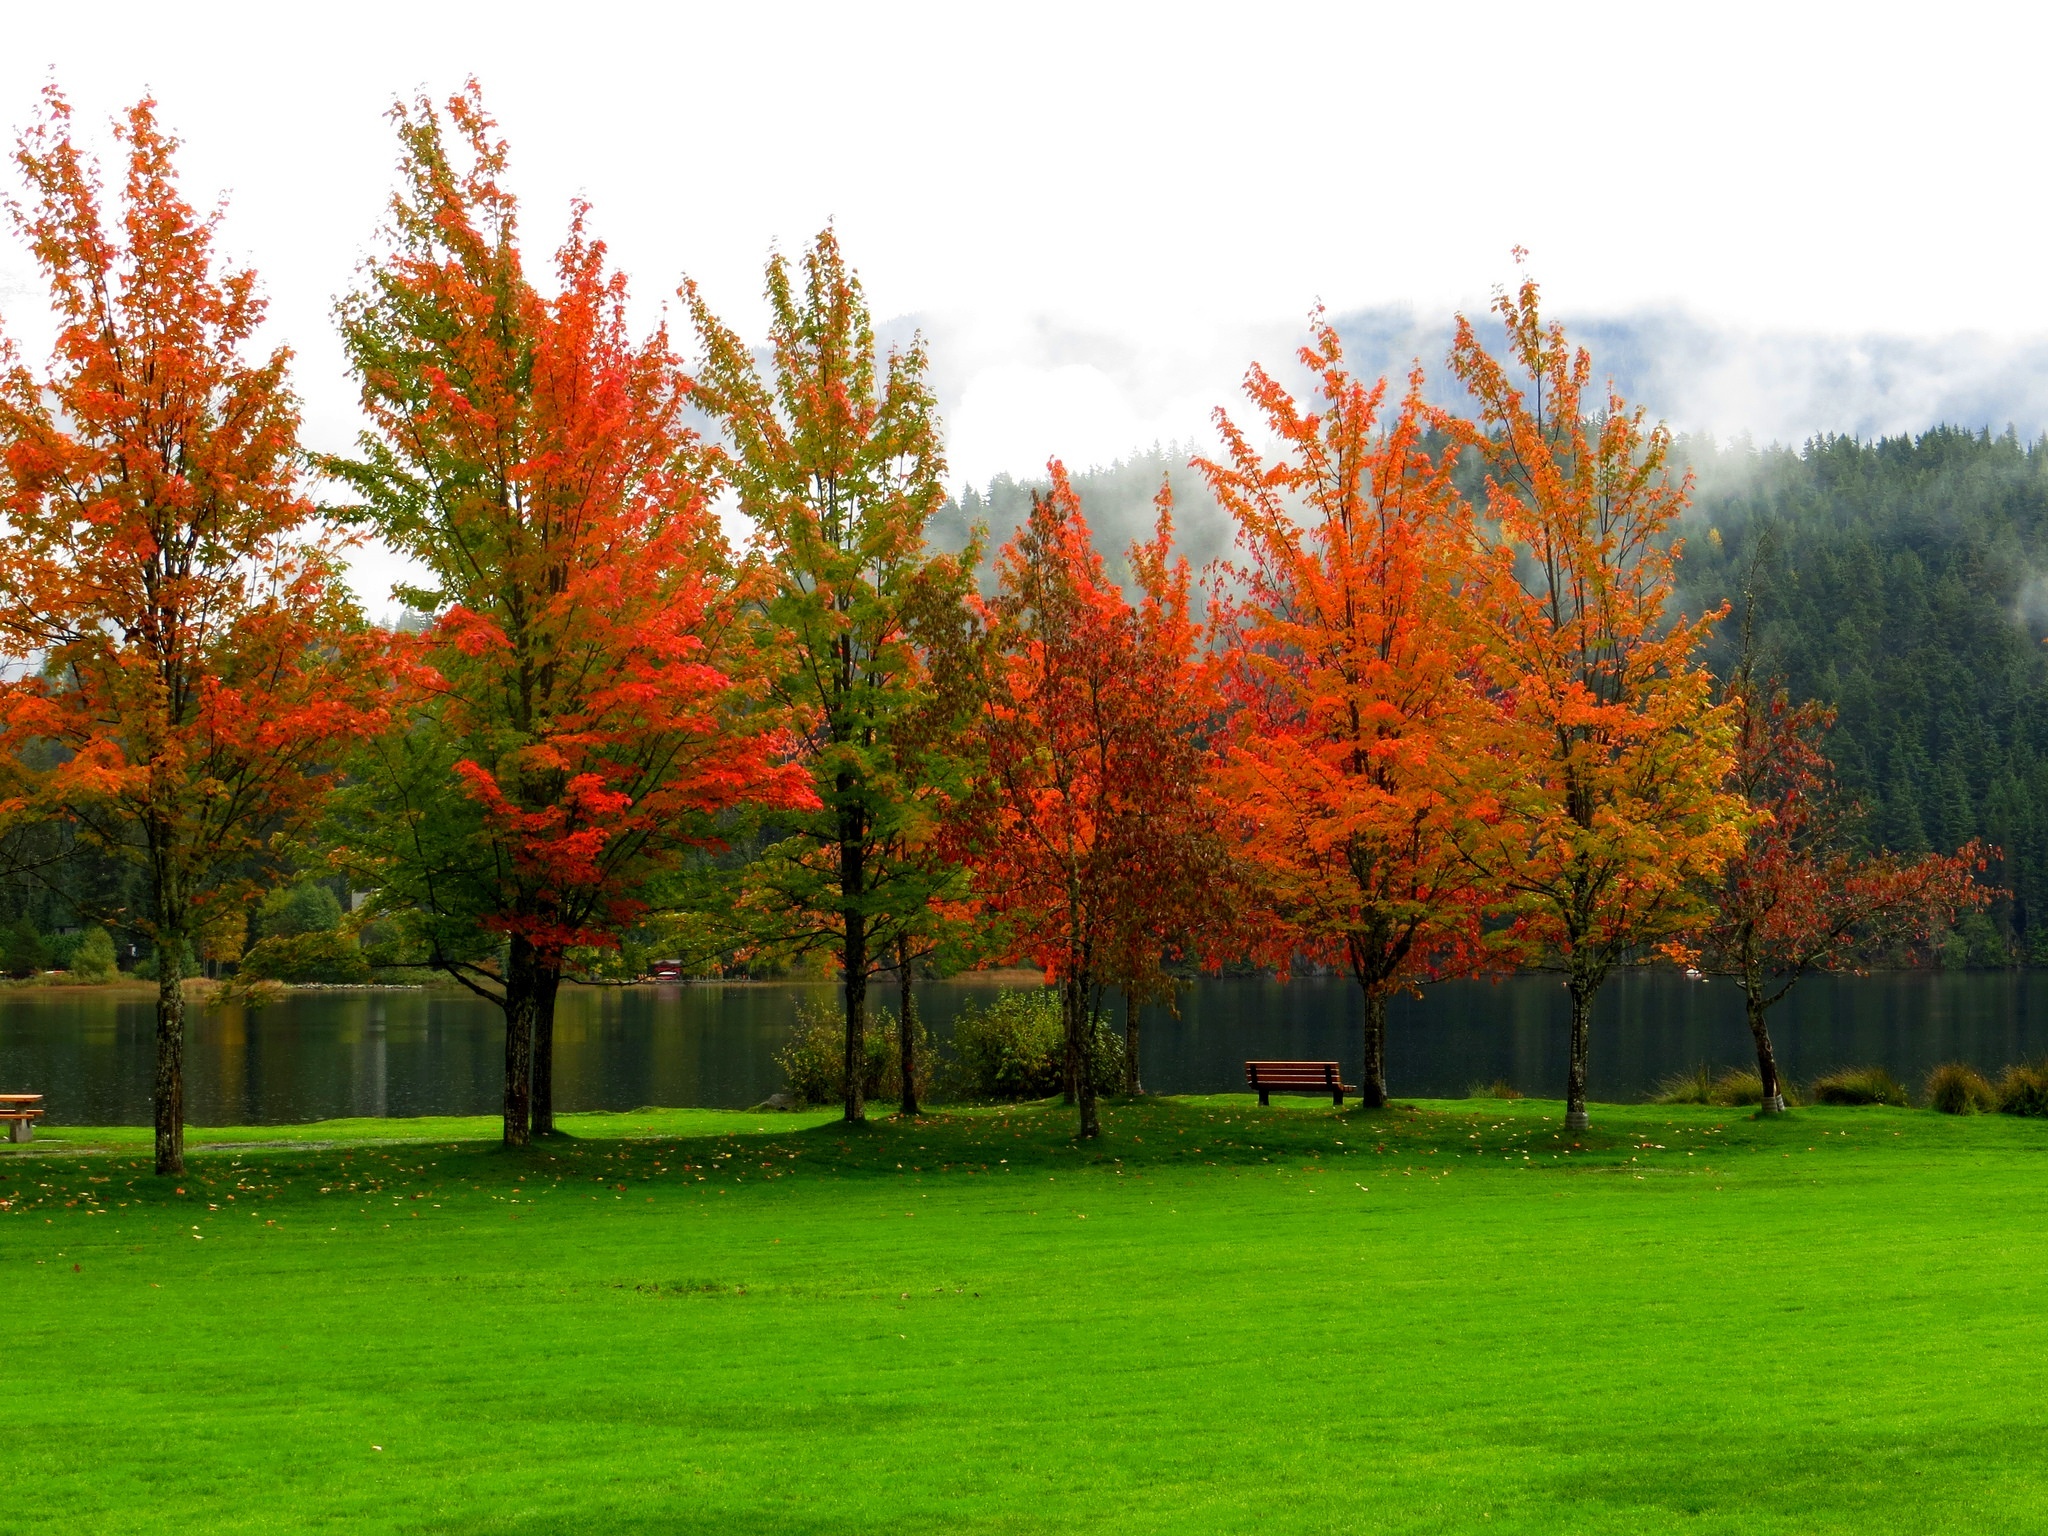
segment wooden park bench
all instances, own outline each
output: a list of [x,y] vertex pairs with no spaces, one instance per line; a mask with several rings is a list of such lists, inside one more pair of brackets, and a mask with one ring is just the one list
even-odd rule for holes
[[10,1139],[17,1143],[32,1141],[34,1121],[44,1115],[44,1096],[37,1094],[0,1094],[0,1120],[10,1122]]
[[1342,1084],[1339,1063],[1332,1061],[1248,1061],[1245,1065],[1247,1082],[1258,1094],[1259,1105],[1269,1105],[1269,1093],[1274,1091],[1305,1094],[1330,1094],[1333,1104],[1342,1106],[1345,1093],[1355,1093],[1357,1088]]

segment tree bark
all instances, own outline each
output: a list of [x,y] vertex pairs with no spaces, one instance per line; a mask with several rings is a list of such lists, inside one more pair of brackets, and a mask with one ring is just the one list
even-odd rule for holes
[[1566,1097],[1567,1109],[1565,1124],[1566,1130],[1586,1130],[1589,1125],[1586,1103],[1586,1079],[1591,1005],[1597,990],[1597,983],[1575,972],[1569,978],[1572,1012],[1569,1062]]
[[1768,1115],[1785,1113],[1786,1106],[1768,1027],[1767,1013],[1760,986],[1746,991],[1747,1014],[1757,1053],[1758,1071],[1762,1089],[1761,1113]]
[[1078,977],[1069,982],[1068,989],[1074,1023],[1070,1033],[1075,1069],[1076,1100],[1079,1110],[1079,1137],[1084,1140],[1100,1137],[1100,1126],[1095,1081],[1094,1037],[1095,1020],[1087,1005],[1087,988],[1084,980]]
[[155,1173],[160,1176],[176,1176],[184,1174],[184,1104],[183,1057],[185,1014],[181,964],[185,943],[182,933],[158,933],[156,952],[159,991],[156,1012],[156,1060],[154,1094]]
[[861,905],[864,894],[864,845],[858,807],[843,805],[852,787],[851,776],[842,774],[838,782],[843,806],[840,816],[840,892],[843,916],[842,965],[845,985],[844,1122],[858,1124],[865,1121],[864,1096],[866,1063],[865,1014],[868,963],[866,917]]
[[535,997],[531,1076],[530,1124],[533,1136],[551,1136],[555,1130],[552,1097],[552,1074],[555,1012],[561,977],[559,965],[536,964]]
[[1141,1008],[1126,991],[1125,1058],[1125,1093],[1133,1097],[1142,1096],[1145,1091],[1142,1084],[1139,1056],[1141,1041]]
[[916,1117],[920,1112],[916,1084],[917,1059],[915,1042],[916,1022],[914,987],[914,964],[909,955],[907,943],[899,940],[897,963],[900,993],[899,1030],[901,1090],[900,1114],[906,1117]]
[[1062,981],[1062,1015],[1064,1027],[1063,1053],[1064,1089],[1064,1106],[1073,1107],[1079,1104],[1080,1051],[1079,1028],[1076,1021],[1080,1011],[1068,982]]
[[503,1142],[508,1147],[523,1148],[530,1144],[532,1096],[533,1047],[538,999],[536,954],[530,942],[517,934],[509,940],[504,991],[505,1039],[505,1070],[503,1116]]
[[1363,1061],[1359,1085],[1359,1102],[1363,1108],[1376,1109],[1385,1107],[1387,1100],[1385,1065],[1386,997],[1382,990],[1364,984]]

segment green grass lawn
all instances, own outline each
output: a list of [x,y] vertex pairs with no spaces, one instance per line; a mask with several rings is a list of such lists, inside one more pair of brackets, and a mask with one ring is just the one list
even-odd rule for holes
[[1606,1106],[1574,1147],[1555,1104],[1433,1103],[1371,1115],[1214,1097],[1111,1106],[1101,1146],[1077,1150],[1058,1106],[967,1112],[850,1132],[825,1117],[686,1111],[565,1117],[566,1137],[523,1156],[494,1149],[490,1121],[383,1121],[198,1133],[181,1193],[147,1175],[146,1132],[53,1130],[0,1157],[0,1441],[10,1529],[44,1531],[876,1532],[1175,1531],[1851,1532],[2048,1530],[2048,1123],[1887,1110],[1811,1109],[1759,1124],[1732,1110]]

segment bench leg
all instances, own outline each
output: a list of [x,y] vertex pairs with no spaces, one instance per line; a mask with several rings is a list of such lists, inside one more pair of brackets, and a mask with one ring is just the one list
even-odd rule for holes
[[1269,1107],[1269,1098],[1268,1089],[1260,1088],[1258,1098],[1260,1107]]
[[26,1118],[12,1120],[10,1127],[10,1141],[17,1143],[25,1143],[33,1140],[33,1121]]
[[1343,1094],[1341,1089],[1333,1090],[1333,1105],[1337,1107],[1341,1107],[1344,1101]]

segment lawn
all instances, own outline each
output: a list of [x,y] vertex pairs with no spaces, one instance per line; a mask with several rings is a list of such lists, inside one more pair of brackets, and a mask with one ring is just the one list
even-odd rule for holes
[[374,1121],[198,1133],[181,1193],[147,1176],[146,1132],[54,1130],[0,1158],[0,1351],[9,1387],[0,1427],[12,1528],[41,1531],[877,1532],[1176,1531],[1842,1532],[2048,1530],[2048,1123],[1877,1109],[1805,1109],[1774,1123],[1719,1109],[1603,1106],[1575,1147],[1554,1103],[1437,1102],[1373,1114],[1218,1097],[1112,1105],[1100,1147],[1076,1149],[1058,1106],[958,1113],[850,1132],[825,1117],[686,1111],[564,1117],[567,1136],[524,1155],[494,1149],[490,1121]]

